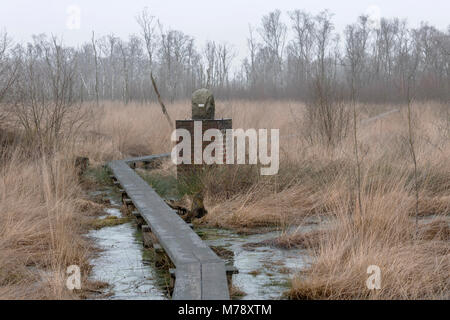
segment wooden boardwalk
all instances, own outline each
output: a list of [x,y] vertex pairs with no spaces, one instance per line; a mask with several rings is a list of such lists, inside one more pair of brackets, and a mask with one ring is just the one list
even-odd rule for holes
[[172,298],[179,300],[229,300],[229,295],[225,264],[200,238],[178,214],[167,205],[157,194],[128,164],[134,162],[150,160],[168,156],[168,154],[153,156],[113,161],[108,164],[114,175],[159,242],[175,266],[175,283]]

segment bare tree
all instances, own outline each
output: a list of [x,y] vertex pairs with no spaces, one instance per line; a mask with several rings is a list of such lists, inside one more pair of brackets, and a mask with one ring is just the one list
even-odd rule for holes
[[339,56],[337,51],[339,38],[333,32],[334,28],[331,18],[331,14],[327,11],[323,11],[314,18],[316,26],[314,35],[315,39],[315,58],[311,83],[311,94],[310,101],[307,105],[307,120],[310,127],[306,129],[310,132],[310,140],[317,138],[321,142],[328,146],[334,146],[346,136],[348,132],[349,115],[344,103],[342,94],[337,78],[337,63]]
[[129,86],[129,78],[128,59],[127,61],[128,54],[127,49],[128,49],[124,41],[120,40],[119,39],[118,44],[117,44],[121,55],[122,65],[123,84],[122,93],[123,100],[125,104],[129,104],[128,103],[130,99]]
[[107,37],[108,39],[108,45],[110,45],[106,48],[109,48],[109,61],[111,68],[111,86],[110,84],[111,92],[111,100],[114,100],[115,96],[114,96],[115,76],[115,71],[116,73],[114,58],[114,53],[118,39],[112,34]]
[[8,91],[12,86],[17,77],[18,64],[12,58],[8,56],[8,49],[10,48],[11,42],[6,32],[0,34],[0,104]]
[[236,54],[232,49],[231,46],[226,43],[218,44],[217,51],[217,57],[219,68],[219,82],[218,84],[220,88],[227,90],[229,89],[229,69],[232,62]]
[[358,91],[360,84],[360,78],[365,66],[367,44],[369,36],[368,21],[368,16],[360,16],[357,24],[347,26],[345,30],[346,48],[345,62],[348,75],[347,79],[350,86],[350,91],[353,114],[353,135],[354,149],[356,164],[356,171],[357,189],[359,213],[363,214],[361,191],[361,162],[357,136],[357,115],[356,104]]
[[209,40],[206,44],[204,52],[204,56],[206,61],[206,86],[207,88],[211,88],[215,86],[216,84],[216,65],[217,67],[216,58],[216,46],[215,42]]
[[273,54],[276,59],[281,60],[283,56],[283,52],[285,44],[286,38],[287,27],[281,20],[281,10],[276,10],[262,17],[262,27],[258,31],[264,42],[266,46],[270,48],[271,53]]
[[415,206],[416,232],[418,227],[419,201],[418,163],[415,145],[416,139],[414,128],[412,110],[412,103],[414,99],[414,94],[416,86],[416,81],[417,71],[420,60],[420,45],[416,37],[408,37],[404,36],[399,44],[398,67],[398,72],[397,86],[404,98],[407,106],[408,138],[409,149],[413,165],[414,188],[415,198]]
[[294,33],[294,38],[291,42],[290,52],[296,57],[301,67],[297,72],[303,75],[302,81],[309,81],[311,74],[310,66],[313,58],[313,51],[315,43],[315,34],[316,32],[313,17],[309,14],[300,10],[295,10],[288,13],[291,20]]
[[77,65],[75,52],[71,49],[64,48],[61,42],[55,37],[48,39],[42,36],[35,36],[33,44],[29,44],[26,49],[21,48],[16,51],[21,61],[20,75],[14,87],[13,112],[19,124],[23,127],[26,141],[37,150],[41,153],[47,153],[67,144],[68,139],[72,137],[74,132],[78,130],[83,121],[84,116],[79,105],[75,103],[74,88]]
[[258,49],[258,46],[253,35],[253,29],[251,25],[249,25],[249,37],[247,40],[247,45],[249,50],[250,56],[250,69],[249,71],[250,75],[248,78],[251,80],[250,87],[253,91],[254,90],[256,85],[256,76],[257,78],[256,71],[256,66],[255,68],[256,62],[256,53]]
[[287,28],[285,24],[281,20],[281,10],[276,10],[263,17],[261,22],[262,26],[258,31],[264,43],[267,54],[267,57],[271,65],[272,71],[272,76],[275,81],[273,84],[274,90],[278,87],[283,87],[282,68],[283,54],[286,40]]
[[95,85],[96,101],[97,107],[99,104],[99,87],[98,83],[99,81],[98,66],[98,62],[97,45],[95,39],[95,35],[93,30],[92,35],[92,46],[94,55],[95,75]]
[[2,123],[7,117],[5,108],[3,108],[3,103],[8,94],[11,90],[18,76],[19,65],[19,61],[13,57],[9,55],[8,51],[11,45],[11,41],[8,37],[7,33],[0,33],[0,128],[1,130]]
[[155,46],[155,32],[154,17],[149,14],[146,7],[142,12],[140,16],[137,17],[137,21],[140,26],[142,30],[142,34],[145,41],[145,45],[149,62],[150,73],[150,77],[153,88],[155,92],[163,113],[165,116],[171,128],[173,128],[173,123],[168,113],[165,105],[162,99],[157,86],[156,81],[153,75],[153,54]]
[[140,15],[137,16],[136,19],[138,23],[141,28],[141,33],[144,39],[145,43],[146,50],[148,57],[150,70],[152,70],[153,65],[154,53],[156,48],[157,42],[157,36],[155,22],[155,17],[149,14],[148,8],[144,8]]

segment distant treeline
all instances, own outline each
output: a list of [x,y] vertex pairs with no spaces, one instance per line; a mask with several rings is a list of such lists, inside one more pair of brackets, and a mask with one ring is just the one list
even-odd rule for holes
[[[25,101],[29,104],[46,101],[58,101],[62,104],[79,101],[122,100],[126,103],[133,101],[155,101],[156,97],[151,78],[151,72],[163,100],[170,101],[189,97],[194,89],[205,87],[211,88],[218,98],[281,99],[309,100],[324,95],[316,90],[333,90],[334,94],[344,97],[357,93],[356,99],[367,102],[395,102],[401,100],[406,83],[412,88],[415,99],[435,99],[448,101],[450,89],[450,27],[446,30],[439,30],[425,23],[416,29],[408,27],[407,23],[398,19],[383,19],[374,22],[367,16],[362,16],[355,22],[347,26],[341,35],[335,31],[331,14],[327,11],[314,15],[298,10],[283,14],[277,10],[263,16],[259,26],[250,26],[248,32],[248,56],[242,61],[236,61],[236,49],[228,43],[207,42],[203,49],[199,50],[195,43],[194,38],[177,30],[166,29],[145,9],[135,18],[141,29],[140,34],[123,39],[110,35],[100,37],[93,33],[90,41],[77,48],[65,46],[58,38],[41,35],[34,36],[32,42],[25,44],[17,44],[5,34],[1,34],[0,49],[0,98],[5,102]],[[231,65],[238,65],[237,70],[232,69]]]

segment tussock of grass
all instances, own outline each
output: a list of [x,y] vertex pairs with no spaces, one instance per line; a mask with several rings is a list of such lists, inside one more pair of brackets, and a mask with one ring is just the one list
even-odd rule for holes
[[168,199],[177,199],[181,198],[184,193],[178,189],[178,184],[176,174],[176,167],[169,161],[165,161],[161,169],[156,169],[148,171],[146,170],[137,169],[138,174],[163,198]]
[[248,273],[251,275],[256,276],[261,274],[261,270],[253,270]]
[[[336,213],[335,226],[321,237],[319,246],[313,250],[314,262],[306,272],[298,275],[294,280],[290,296],[297,299],[423,299],[448,298],[450,282],[448,276],[450,269],[450,248],[448,244],[448,221],[444,217],[416,228],[414,221],[408,216],[409,201],[398,191],[404,181],[399,180],[397,186],[383,193],[370,194],[371,200],[366,202],[365,209],[362,214],[355,212],[353,216],[348,215],[348,206],[344,203]],[[365,283],[369,275],[366,272],[368,265],[377,265],[381,268],[382,282],[380,290],[368,290]]]
[[216,246],[212,246],[211,249],[221,258],[225,260],[230,260],[234,258],[234,251],[228,249],[224,247]]
[[229,288],[229,294],[232,299],[240,298],[246,296],[244,295],[248,295],[238,287],[234,285],[230,285]]
[[88,212],[94,215],[99,215],[104,214],[104,210],[106,206],[104,204],[100,203],[87,199],[79,198],[81,199],[75,199],[75,203],[77,207],[78,210],[82,212]]
[[419,233],[421,239],[426,240],[443,241],[450,242],[450,225],[448,219],[441,218],[437,218],[420,226]]
[[110,176],[112,173],[108,168],[100,165],[93,167],[89,167],[84,174],[82,178],[82,184],[84,188],[89,189],[95,189],[100,187],[105,186],[111,185],[111,180]]
[[121,218],[114,216],[110,216],[92,221],[90,225],[94,229],[100,229],[105,227],[109,227],[118,225],[123,224],[130,221],[131,220],[127,217],[121,217]]
[[289,234],[283,235],[277,238],[273,239],[266,240],[257,244],[261,245],[266,245],[284,249],[288,249],[299,248],[306,249],[317,248],[320,244],[321,240],[325,235],[328,232],[324,230],[312,230],[314,231],[302,232],[296,232]]
[[[0,228],[0,299],[18,299],[77,298],[77,295],[67,290],[65,286],[66,274],[66,267],[73,264],[80,266],[82,274],[86,275],[89,269],[90,245],[82,235],[92,212],[81,210],[80,201],[84,196],[79,184],[75,169],[56,159],[48,160],[44,158],[30,162],[19,153],[15,153],[11,158],[0,166]],[[84,276],[83,284],[87,283]]]

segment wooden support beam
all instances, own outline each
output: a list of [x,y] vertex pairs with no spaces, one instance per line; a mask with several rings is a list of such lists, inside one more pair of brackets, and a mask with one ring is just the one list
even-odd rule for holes
[[232,285],[232,278],[233,274],[238,274],[239,272],[239,270],[233,266],[227,265],[225,267],[227,280],[228,286],[231,287]]
[[138,227],[140,227],[146,224],[145,221],[141,215],[138,211],[134,210],[133,212],[132,210],[132,216],[134,216],[136,220]]
[[136,218],[141,218],[141,215],[138,211],[134,210],[133,212],[132,210],[132,215]]
[[239,271],[236,267],[228,265],[226,265],[226,271],[227,275],[238,274],[239,272]]
[[154,244],[154,242],[151,231],[148,225],[142,225],[141,230],[142,230],[143,244],[145,248],[153,248]]
[[162,246],[156,243],[153,243],[153,249],[154,249],[156,253],[161,254],[165,253],[164,252],[164,249],[161,247]]
[[131,199],[123,197],[125,198],[122,199],[125,204],[128,205],[132,205],[133,203]]
[[151,162],[152,161],[145,160],[141,162],[144,164],[142,165],[146,166],[150,164]]

